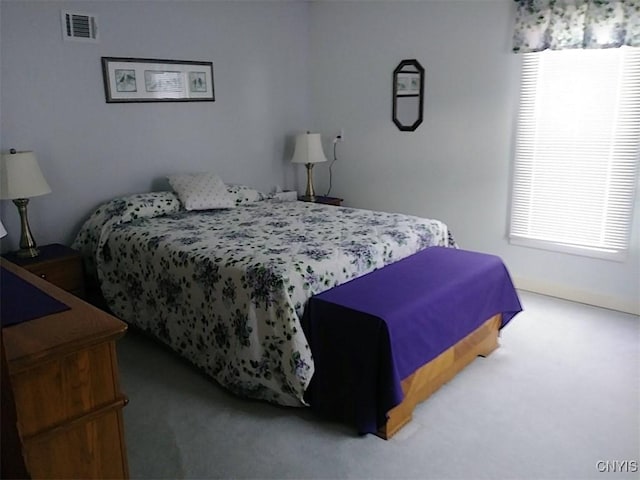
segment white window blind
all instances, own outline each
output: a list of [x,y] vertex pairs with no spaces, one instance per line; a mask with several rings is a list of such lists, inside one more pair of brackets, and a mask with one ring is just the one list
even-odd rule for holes
[[518,130],[516,144],[510,227],[510,241],[514,243],[605,258],[624,260],[628,246],[640,147],[640,48],[619,48],[617,49],[548,51],[524,54]]

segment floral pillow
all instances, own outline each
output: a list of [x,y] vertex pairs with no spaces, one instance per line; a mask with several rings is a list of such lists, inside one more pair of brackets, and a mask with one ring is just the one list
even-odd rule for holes
[[102,233],[105,227],[144,218],[151,218],[177,212],[181,210],[180,200],[174,192],[164,191],[136,194],[115,198],[102,204],[96,208],[85,222],[76,237],[72,246],[82,253],[86,263],[87,271],[90,275],[94,274],[93,259],[101,239]]
[[265,194],[248,186],[244,185],[227,185],[227,190],[234,200],[236,206],[254,202],[264,200],[269,197]]
[[231,208],[235,206],[235,199],[229,193],[226,186],[220,177],[212,173],[202,173],[200,174],[190,174],[174,175],[167,177],[172,188],[178,196],[182,204],[186,210],[205,210],[212,209]]

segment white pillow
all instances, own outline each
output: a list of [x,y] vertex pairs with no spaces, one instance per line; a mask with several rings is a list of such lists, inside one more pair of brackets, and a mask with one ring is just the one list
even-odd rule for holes
[[171,186],[178,196],[181,202],[186,210],[200,210],[230,208],[235,207],[235,200],[233,196],[229,194],[226,186],[220,177],[212,173],[191,174],[175,175],[167,177]]

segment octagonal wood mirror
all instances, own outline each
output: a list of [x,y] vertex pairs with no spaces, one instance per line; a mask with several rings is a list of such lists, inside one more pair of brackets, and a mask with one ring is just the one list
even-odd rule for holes
[[401,131],[415,131],[422,122],[423,118],[424,78],[425,70],[416,59],[407,59],[401,61],[393,73],[393,105],[392,120]]

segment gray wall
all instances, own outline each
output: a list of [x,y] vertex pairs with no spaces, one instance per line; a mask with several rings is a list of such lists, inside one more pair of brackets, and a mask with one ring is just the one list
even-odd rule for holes
[[[450,226],[462,248],[497,254],[503,258],[519,286],[545,293],[640,313],[640,249],[638,237],[640,207],[635,209],[633,243],[630,258],[625,262],[604,261],[510,245],[506,239],[514,130],[518,103],[520,58],[510,52],[514,4],[513,0],[463,1],[388,2],[314,2],[311,7],[311,52],[312,110],[316,126],[329,137],[341,128],[345,129],[345,141],[338,145],[339,160],[333,167],[333,193],[346,199],[348,205],[401,212],[442,219]],[[417,58],[426,70],[425,116],[423,124],[413,133],[400,132],[391,121],[391,73],[402,59]],[[317,177],[320,191],[327,180],[321,176],[319,167]]]
[[[292,135],[308,127],[308,7],[307,3],[275,2],[99,1],[95,2],[2,1],[0,8],[1,88],[1,147],[34,150],[53,193],[30,200],[30,221],[37,243],[71,242],[81,223],[98,203],[115,196],[166,187],[165,175],[177,172],[215,171],[227,182],[242,182],[267,191],[277,184],[295,186],[296,182],[289,160]],[[216,101],[183,103],[105,104],[100,56],[114,56],[213,61]],[[63,8],[98,15],[100,40],[97,44],[62,41],[60,12]],[[1,218],[10,235],[3,243],[3,250],[17,248],[19,229],[17,210],[10,201],[2,201]]]
[[[520,287],[591,303],[637,312],[640,289],[640,207],[635,210],[632,253],[626,262],[605,261],[509,245],[506,236],[515,115],[517,110],[520,58],[510,52],[513,0],[345,2],[333,1],[300,2],[132,1],[44,2],[2,0],[0,11],[0,148],[34,149],[54,193],[32,200],[29,213],[38,243],[69,242],[90,210],[102,201],[116,195],[161,188],[168,173],[214,169],[228,182],[241,182],[269,190],[274,184],[304,190],[303,172],[289,164],[292,135],[309,128],[326,136],[325,152],[331,158],[331,138],[343,128],[346,140],[338,145],[339,160],[334,166],[332,194],[344,197],[347,205],[439,218],[448,223],[463,248],[501,255]],[[108,105],[104,102],[100,56],[124,56],[214,61],[216,103]],[[400,132],[391,121],[391,72],[401,59],[417,58],[426,69],[425,120],[415,133]],[[99,15],[101,42],[94,45],[61,41],[60,9],[75,9]],[[18,217],[11,202],[2,201],[0,215],[11,235],[2,250],[17,247]],[[317,192],[325,193],[328,183],[326,164],[315,168]]]

